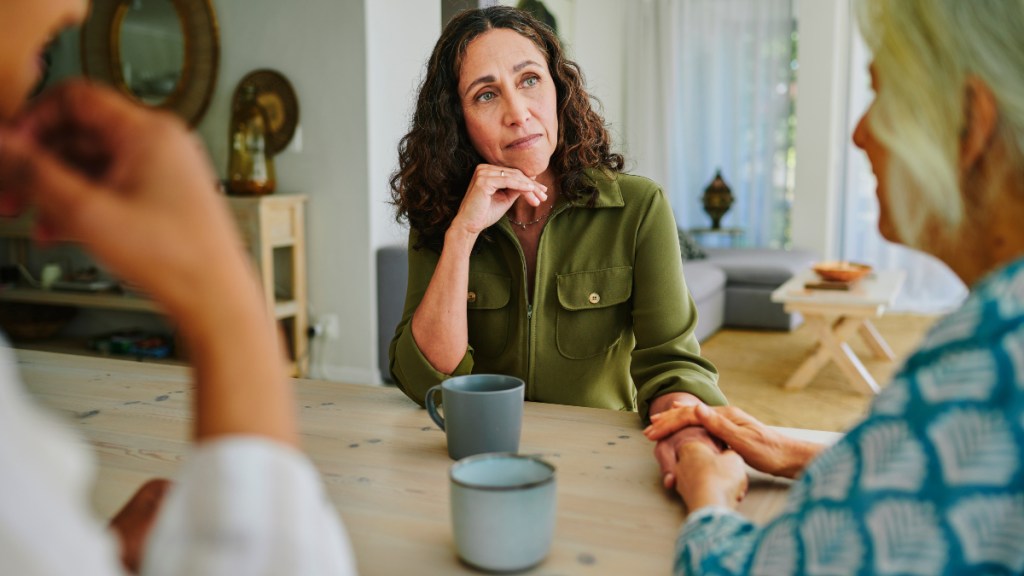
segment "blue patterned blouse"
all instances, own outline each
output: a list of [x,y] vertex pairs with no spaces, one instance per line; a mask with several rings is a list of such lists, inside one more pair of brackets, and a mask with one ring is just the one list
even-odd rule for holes
[[908,360],[889,387],[877,397],[866,420],[848,432],[835,446],[822,453],[793,485],[782,514],[761,528],[731,510],[712,508],[698,510],[688,518],[677,541],[676,574],[761,574],[775,576],[795,574],[1021,574],[1024,570],[1024,296],[1024,260],[1018,261],[979,282],[962,308],[941,320],[929,333],[921,349]]

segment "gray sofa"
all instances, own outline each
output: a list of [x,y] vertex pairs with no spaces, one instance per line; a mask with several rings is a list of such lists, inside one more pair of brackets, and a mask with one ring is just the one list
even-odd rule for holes
[[684,261],[683,270],[686,284],[697,307],[698,321],[695,333],[699,341],[703,342],[720,329],[723,325],[727,308],[726,301],[726,293],[727,277],[724,271],[705,259]]
[[[798,315],[786,313],[781,305],[770,301],[771,292],[799,271],[810,267],[818,258],[813,252],[802,250],[780,250],[760,248],[722,248],[704,250],[708,257],[684,261],[683,268],[686,282],[698,310],[697,339],[704,341],[724,326],[732,327],[777,330],[791,330],[803,320]],[[390,382],[388,348],[403,310],[407,280],[407,248],[403,245],[381,247],[377,253],[377,284],[378,358],[382,379]]]

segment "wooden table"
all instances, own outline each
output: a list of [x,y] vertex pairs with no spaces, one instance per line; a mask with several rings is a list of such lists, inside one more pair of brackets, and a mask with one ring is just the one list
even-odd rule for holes
[[[448,471],[452,461],[447,457],[444,436],[423,411],[395,389],[296,379],[303,445],[321,472],[329,493],[352,538],[361,574],[476,574],[456,559],[450,524]],[[539,454],[557,467],[558,515],[552,554],[530,574],[667,574],[671,571],[674,541],[685,514],[677,496],[659,487],[659,471],[652,455],[653,444],[642,436],[637,415],[615,411],[532,403],[526,403],[521,452]],[[99,474],[93,500],[98,514],[108,518],[144,480],[156,476],[174,476],[189,450],[192,386],[188,371],[183,367],[32,351],[17,351],[20,369],[29,389],[46,404],[67,415],[71,424],[95,445],[99,461]],[[741,511],[760,521],[770,518],[781,506],[788,481],[757,474]],[[825,442],[838,437],[832,433],[790,430],[792,434]]]
[[820,280],[813,271],[808,270],[794,276],[771,294],[771,301],[783,303],[786,311],[801,313],[810,329],[815,332],[819,340],[818,346],[784,384],[783,388],[794,389],[805,387],[830,359],[835,361],[847,379],[858,389],[869,394],[877,393],[880,387],[847,343],[852,336],[859,333],[875,357],[890,361],[895,358],[889,346],[871,322],[870,318],[881,317],[894,302],[905,279],[905,271],[877,271],[853,284],[849,290],[809,289],[804,286],[809,282],[816,282]]

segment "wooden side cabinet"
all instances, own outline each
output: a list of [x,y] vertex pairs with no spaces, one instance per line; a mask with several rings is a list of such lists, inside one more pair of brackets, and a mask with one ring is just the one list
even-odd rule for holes
[[[308,364],[308,320],[305,233],[305,194],[255,197],[227,197],[243,240],[259,272],[268,308],[280,326],[294,376],[306,375]],[[140,296],[115,291],[91,293],[42,289],[22,286],[0,289],[0,303],[42,304],[130,311],[160,313],[159,307],[152,301]],[[17,218],[0,218],[0,237],[10,241],[8,263],[22,263],[26,261],[31,228],[31,217],[27,215]]]
[[268,308],[279,323],[293,367],[293,373],[298,376],[305,375],[308,365],[308,319],[305,235],[305,195],[272,195],[255,197],[227,197],[246,246],[258,268]]

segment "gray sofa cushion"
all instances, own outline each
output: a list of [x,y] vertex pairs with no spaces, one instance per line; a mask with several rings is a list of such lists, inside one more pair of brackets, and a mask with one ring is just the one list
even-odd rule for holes
[[783,305],[771,301],[771,290],[761,287],[736,285],[728,287],[725,291],[725,298],[728,304],[725,309],[724,314],[723,324],[730,327],[789,331],[794,329],[802,323],[802,318],[800,314],[786,312]]
[[819,258],[815,253],[805,250],[782,250],[766,248],[709,248],[705,250],[708,256],[707,261],[720,268],[726,273],[728,285],[764,286],[774,289],[802,270],[808,269]]
[[694,300],[701,301],[716,292],[723,291],[726,283],[726,275],[720,268],[706,261],[684,261],[683,271],[686,284]]
[[704,260],[683,262],[683,273],[688,288],[697,308],[698,322],[695,332],[697,339],[702,342],[719,330],[723,324],[726,307],[726,295],[725,291],[726,277],[722,270]]

